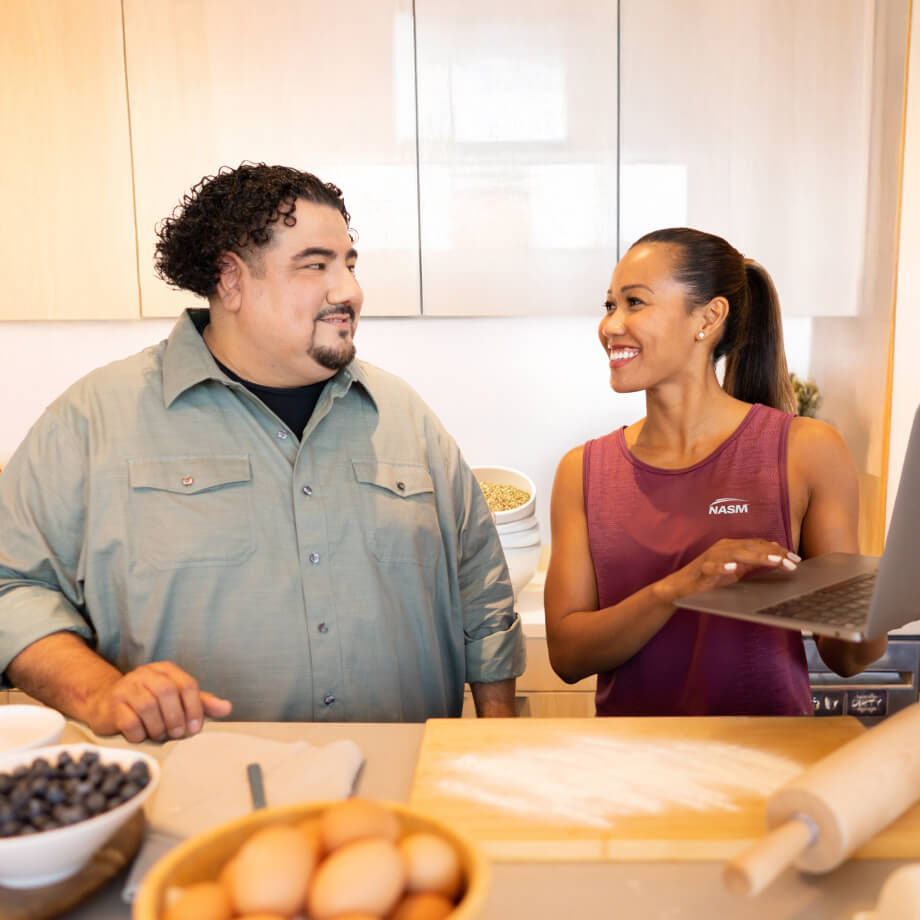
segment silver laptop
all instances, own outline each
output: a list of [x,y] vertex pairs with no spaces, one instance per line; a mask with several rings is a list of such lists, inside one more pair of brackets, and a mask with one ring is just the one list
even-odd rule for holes
[[916,538],[920,522],[920,411],[918,407],[912,427],[883,556],[879,557],[840,553],[832,553],[805,560],[792,572],[780,569],[747,578],[734,584],[688,596],[679,601],[680,607],[856,641],[874,638],[920,618],[920,563]]

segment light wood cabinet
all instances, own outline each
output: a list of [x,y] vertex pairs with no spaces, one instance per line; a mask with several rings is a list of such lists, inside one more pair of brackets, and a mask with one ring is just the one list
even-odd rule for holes
[[0,199],[3,203],[3,220],[0,229],[0,270],[4,280],[0,319],[36,320],[138,318],[139,312],[134,219],[120,0],[5,0],[0,38],[0,123],[3,135]]
[[365,291],[365,314],[408,315],[420,313],[414,89],[411,0],[356,0],[345,5],[309,0],[276,0],[258,5],[242,0],[124,0],[125,38],[137,205],[142,315],[170,317],[198,299],[190,294],[171,290],[152,272],[156,223],[171,213],[185,191],[222,165],[237,166],[244,160],[286,165],[309,171],[340,186],[358,234],[358,277]]
[[427,315],[515,315],[599,313],[617,254],[617,1],[571,0],[416,0],[420,210],[423,313]]

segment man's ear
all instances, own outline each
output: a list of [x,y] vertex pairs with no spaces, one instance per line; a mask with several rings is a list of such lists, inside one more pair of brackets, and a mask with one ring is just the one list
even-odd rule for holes
[[230,312],[237,312],[241,305],[243,275],[246,269],[242,259],[234,252],[224,252],[218,258],[217,266],[219,273],[216,292],[220,299],[223,308]]

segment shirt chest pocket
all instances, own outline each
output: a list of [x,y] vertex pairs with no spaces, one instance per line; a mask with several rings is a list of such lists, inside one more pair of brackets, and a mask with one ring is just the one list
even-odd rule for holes
[[428,566],[437,559],[440,549],[440,534],[431,475],[426,468],[413,464],[352,460],[354,473],[359,485],[362,515],[366,524],[366,536],[369,548],[380,562],[397,562]]
[[195,456],[161,459],[128,460],[130,506],[128,510],[132,561],[135,568],[151,565],[157,569],[167,570],[184,567],[238,564],[250,556],[254,549],[251,497],[251,469],[248,455],[215,457]]

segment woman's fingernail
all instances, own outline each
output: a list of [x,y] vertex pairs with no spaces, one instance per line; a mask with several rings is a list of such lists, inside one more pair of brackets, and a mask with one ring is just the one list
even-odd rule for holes
[[797,564],[792,559],[784,558],[782,561],[783,566],[790,570],[794,570],[797,568]]
[[772,554],[767,556],[769,561],[777,564],[781,562],[782,558],[781,556]]
[[724,564],[723,569],[726,571],[735,571],[737,568],[737,562],[729,562]]
[[791,552],[787,552],[787,557],[798,564],[802,561],[802,557],[801,557],[795,553]]

